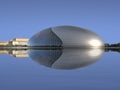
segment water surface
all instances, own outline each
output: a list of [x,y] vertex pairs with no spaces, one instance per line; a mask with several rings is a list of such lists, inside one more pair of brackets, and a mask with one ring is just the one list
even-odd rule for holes
[[104,52],[101,58],[94,63],[88,66],[80,68],[70,70],[62,69],[57,69],[44,66],[39,64],[30,58],[16,58],[12,56],[5,54],[1,54],[0,57],[0,90],[10,90],[8,89],[15,90],[27,90],[25,89],[34,90],[56,90],[54,89],[61,90],[81,90],[79,89],[86,90],[92,89],[95,90],[111,90],[115,89],[116,90],[120,90],[120,84],[119,86],[120,80],[119,78],[120,74],[119,70],[120,66],[120,54],[117,52]]

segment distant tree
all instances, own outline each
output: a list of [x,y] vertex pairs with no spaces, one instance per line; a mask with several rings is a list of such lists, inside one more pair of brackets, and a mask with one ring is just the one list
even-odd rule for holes
[[109,47],[110,46],[107,42],[105,45],[105,47]]
[[120,47],[120,43],[118,43],[118,47]]

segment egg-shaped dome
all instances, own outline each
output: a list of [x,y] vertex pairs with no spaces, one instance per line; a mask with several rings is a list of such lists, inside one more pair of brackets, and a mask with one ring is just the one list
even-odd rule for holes
[[104,45],[104,44],[100,37],[96,34],[95,33],[80,27],[72,26],[56,26],[58,27],[54,27],[43,30],[39,32],[30,38],[29,43],[32,46],[56,46],[71,47],[103,47]]

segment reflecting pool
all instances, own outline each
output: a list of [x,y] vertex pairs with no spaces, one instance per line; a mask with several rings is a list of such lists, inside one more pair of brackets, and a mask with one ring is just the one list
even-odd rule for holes
[[[32,89],[39,90],[56,90],[54,89],[61,90],[81,90],[79,89],[86,90],[90,89],[97,90],[105,90],[109,89],[110,90],[114,90],[112,89],[119,90],[120,88],[120,84],[119,86],[120,80],[119,78],[120,74],[119,70],[120,66],[120,53],[115,50],[111,50],[95,49],[63,49],[65,50],[58,49],[52,50],[54,49],[48,50],[39,50],[32,49],[28,50],[0,50],[0,70],[1,74],[0,75],[0,89],[3,90],[10,90],[8,89],[15,90],[27,90],[25,89],[34,90]],[[113,51],[115,52],[110,52]]]

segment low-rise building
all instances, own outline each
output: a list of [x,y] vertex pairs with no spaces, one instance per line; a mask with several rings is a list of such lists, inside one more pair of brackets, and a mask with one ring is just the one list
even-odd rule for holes
[[30,39],[26,38],[16,38],[14,39],[9,42],[11,44],[9,45],[16,46],[28,46],[28,40]]
[[5,46],[9,44],[9,42],[0,42],[0,46]]
[[28,46],[28,43],[29,39],[27,38],[16,38],[12,40],[11,40],[8,42],[0,42],[0,46]]

